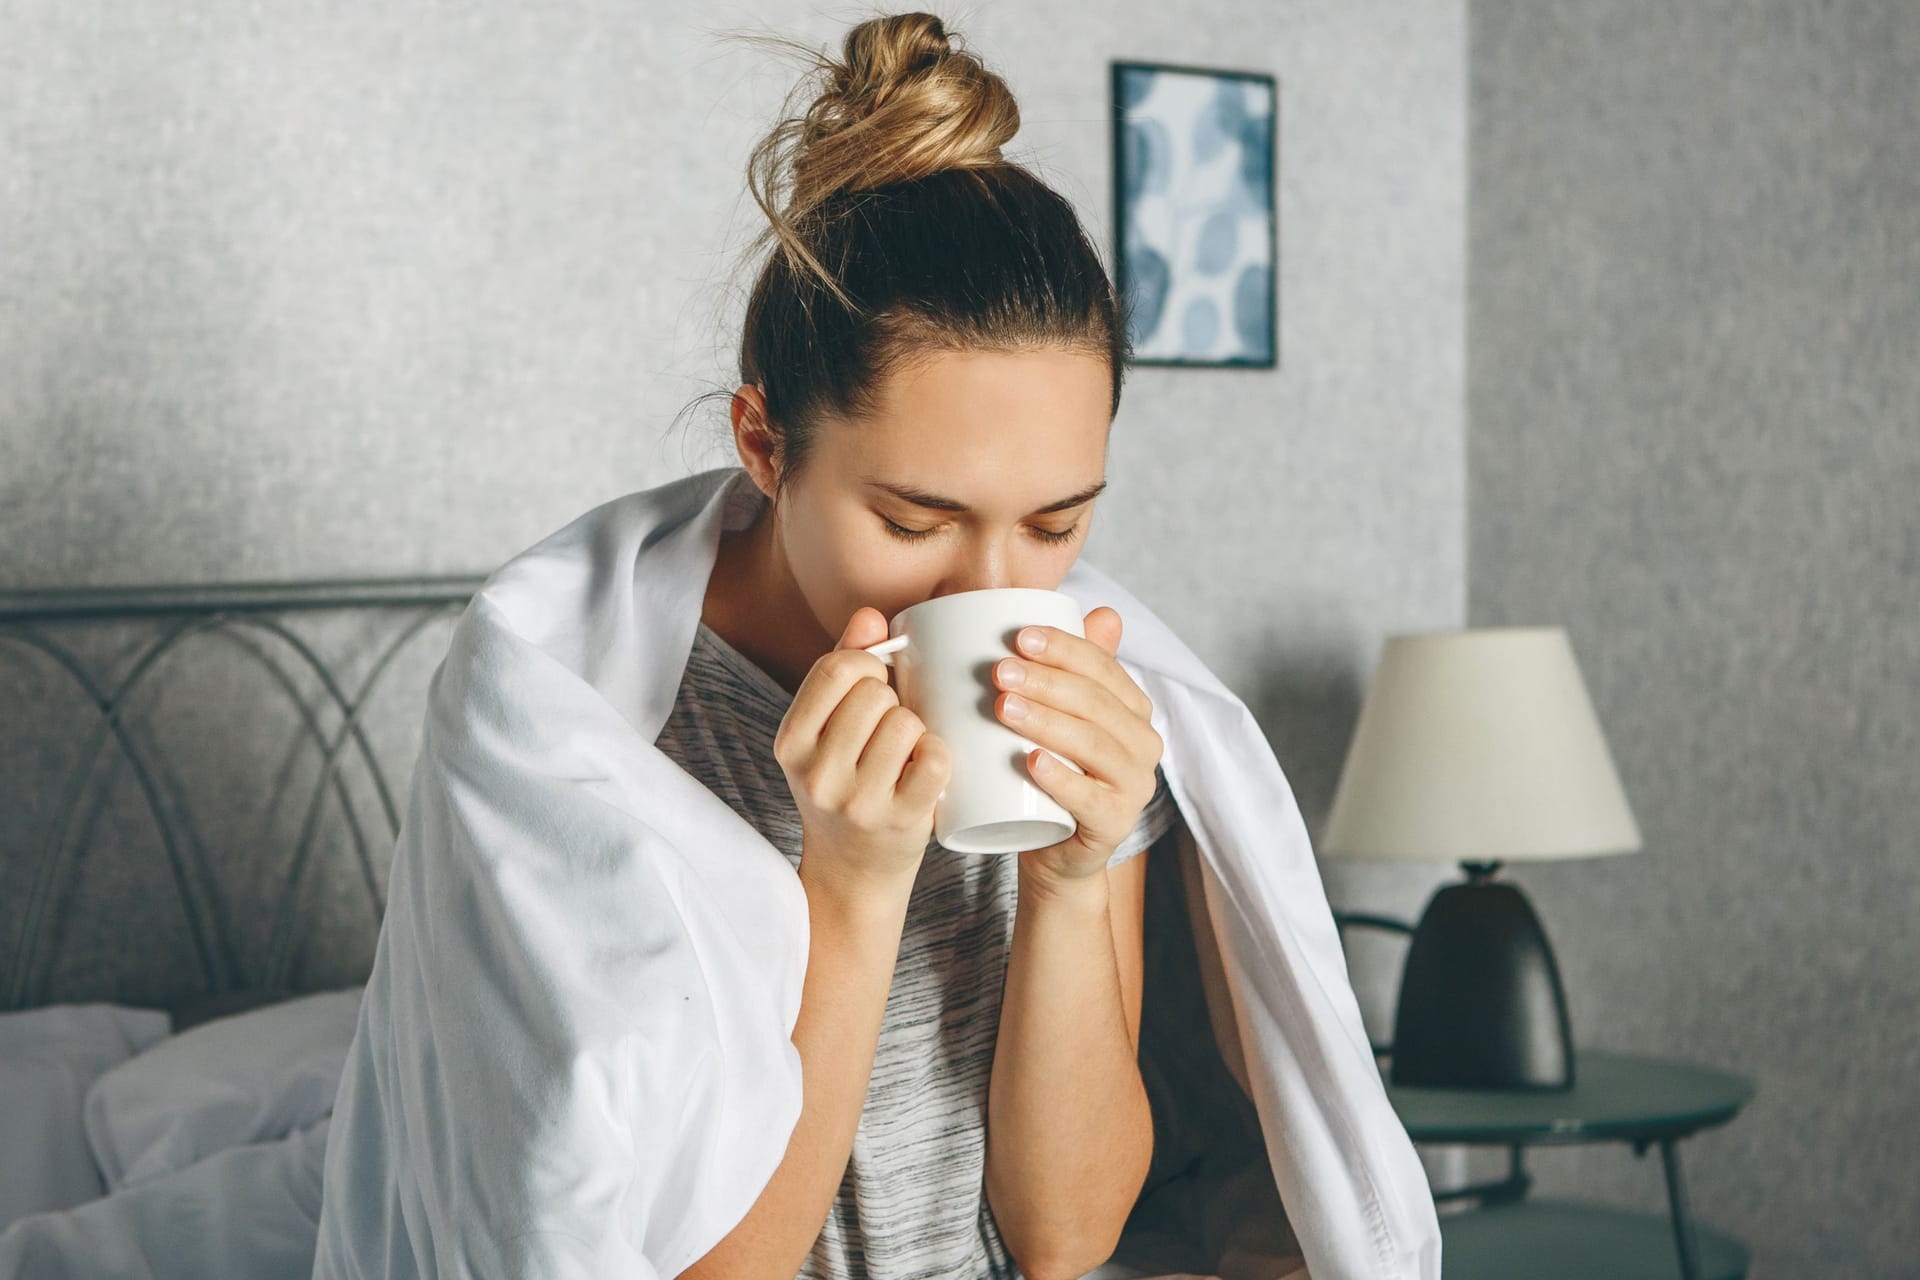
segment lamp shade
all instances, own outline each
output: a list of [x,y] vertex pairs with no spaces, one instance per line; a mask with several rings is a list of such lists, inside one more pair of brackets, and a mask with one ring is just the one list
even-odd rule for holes
[[1497,862],[1559,859],[1635,852],[1642,840],[1563,627],[1484,628],[1388,636],[1352,738],[1319,849],[1327,855],[1364,859]]

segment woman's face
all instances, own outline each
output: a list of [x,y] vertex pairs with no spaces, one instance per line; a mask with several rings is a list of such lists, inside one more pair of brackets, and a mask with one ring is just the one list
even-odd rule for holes
[[[827,421],[816,433],[808,461],[778,503],[779,546],[795,584],[826,635],[837,638],[856,608],[870,605],[886,616],[931,597],[988,587],[1058,587],[1083,547],[1105,471],[1111,385],[1105,357],[1057,349],[1017,352],[940,352],[899,371],[884,387],[872,419]],[[748,461],[763,492],[771,492],[771,466],[762,474]]]

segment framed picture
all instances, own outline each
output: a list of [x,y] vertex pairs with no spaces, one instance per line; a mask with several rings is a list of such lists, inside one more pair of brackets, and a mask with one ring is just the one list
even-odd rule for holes
[[1271,75],[1135,62],[1111,63],[1114,189],[1117,278],[1138,365],[1278,367],[1276,166],[1278,105],[1277,82]]

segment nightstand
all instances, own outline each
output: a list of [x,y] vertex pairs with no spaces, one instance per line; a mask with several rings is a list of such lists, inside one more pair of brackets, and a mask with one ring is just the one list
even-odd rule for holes
[[[1683,1137],[1729,1121],[1753,1096],[1753,1084],[1739,1074],[1679,1061],[1584,1048],[1576,1052],[1575,1086],[1564,1091],[1456,1089],[1386,1085],[1390,1100],[1414,1143],[1504,1145],[1511,1151],[1507,1179],[1436,1192],[1435,1200],[1473,1199],[1475,1208],[1440,1214],[1446,1280],[1508,1280],[1548,1276],[1561,1280],[1619,1280],[1669,1276],[1689,1280],[1738,1280],[1746,1274],[1749,1253],[1739,1240],[1694,1221],[1689,1210],[1676,1145]],[[1617,1141],[1630,1143],[1638,1156],[1656,1144],[1661,1150],[1670,1211],[1664,1218],[1591,1203],[1526,1198],[1532,1180],[1523,1167],[1524,1147]]]

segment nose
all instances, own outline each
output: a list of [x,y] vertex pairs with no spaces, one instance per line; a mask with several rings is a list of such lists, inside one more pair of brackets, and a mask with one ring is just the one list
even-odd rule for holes
[[960,553],[960,561],[946,577],[935,595],[954,594],[966,591],[1013,586],[1005,547],[995,539],[985,538],[971,544]]

